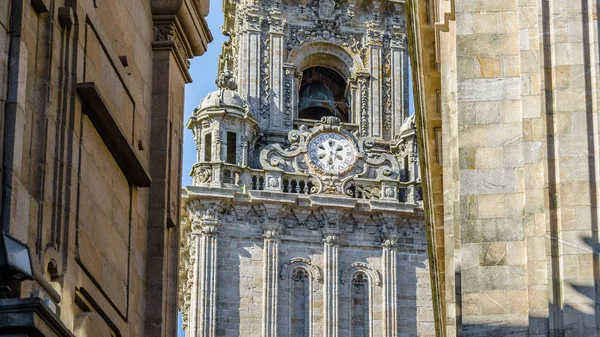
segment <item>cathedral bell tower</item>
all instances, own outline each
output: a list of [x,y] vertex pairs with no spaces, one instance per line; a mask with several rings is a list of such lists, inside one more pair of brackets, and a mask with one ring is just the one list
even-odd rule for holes
[[263,1],[225,0],[223,33],[231,38],[223,46],[219,67],[218,89],[203,99],[187,125],[194,133],[198,156],[192,171],[193,186],[185,187],[183,201],[180,302],[188,336],[325,336],[421,336],[434,335],[426,240],[420,199],[414,119],[408,112],[408,55],[405,31],[404,1],[342,0]]

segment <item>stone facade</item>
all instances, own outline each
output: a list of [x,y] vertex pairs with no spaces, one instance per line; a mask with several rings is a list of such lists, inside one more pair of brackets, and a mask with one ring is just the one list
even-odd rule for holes
[[183,191],[180,304],[188,337],[228,336],[434,336],[434,331],[427,242],[420,200],[420,182],[414,117],[408,114],[408,56],[404,4],[378,1],[236,1],[224,1],[225,23],[221,30],[231,38],[223,45],[216,90],[203,99],[186,126],[193,131],[198,156],[191,173],[194,184]]
[[148,1],[2,0],[0,6],[0,104],[2,151],[2,230],[28,245],[33,260],[34,280],[17,283],[0,278],[0,286],[9,285],[13,291],[0,295],[0,336],[174,336],[176,332],[178,251],[179,247],[180,175],[184,83],[189,83],[188,58],[203,54],[212,37],[203,18],[208,12],[208,1]]
[[430,235],[436,334],[441,336],[600,336],[600,279],[598,253],[598,70],[598,3],[594,1],[533,1],[429,0],[414,2],[408,14],[418,133],[420,139],[427,228]]

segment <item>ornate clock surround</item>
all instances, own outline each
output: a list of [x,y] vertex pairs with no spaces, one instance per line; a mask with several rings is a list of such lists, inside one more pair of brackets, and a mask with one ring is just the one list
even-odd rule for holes
[[[293,130],[288,133],[288,139],[291,143],[290,147],[285,149],[280,144],[271,144],[264,148],[260,155],[260,162],[266,174],[265,190],[280,191],[285,178],[309,179],[312,184],[311,194],[318,194],[349,195],[351,190],[358,185],[364,185],[377,186],[378,199],[388,200],[397,198],[398,179],[400,172],[400,166],[394,155],[374,150],[375,140],[368,137],[359,137],[340,124],[339,118],[332,117],[324,117],[310,129],[305,126],[300,126],[298,130]],[[321,169],[314,163],[309,154],[309,146],[315,138],[328,133],[338,134],[347,140],[352,153],[352,157],[347,166],[336,172]]]

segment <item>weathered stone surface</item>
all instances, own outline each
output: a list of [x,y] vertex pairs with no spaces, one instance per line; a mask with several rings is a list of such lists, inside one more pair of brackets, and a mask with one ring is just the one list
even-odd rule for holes
[[[191,80],[187,70],[189,58],[203,54],[211,37],[204,18],[208,4],[204,1],[84,1],[9,0],[0,2],[0,103],[2,151],[2,229],[28,245],[33,260],[34,280],[20,283],[11,295],[23,298],[0,301],[0,335],[57,336],[175,336],[177,329],[177,280],[179,240],[171,228],[179,224],[181,141],[184,84]],[[169,3],[170,11],[160,11],[158,2]],[[1,286],[7,282],[2,274]]]
[[[430,188],[424,202],[430,225],[431,255],[437,259],[431,273],[438,278],[432,283],[438,336],[598,336],[598,306],[584,304],[598,302],[597,226],[598,140],[597,110],[598,72],[597,4],[593,2],[511,0],[495,1],[468,0],[454,1],[432,1],[418,2],[410,13],[413,69],[420,80],[416,82],[417,122],[423,153],[443,152],[443,167],[432,155],[422,158],[423,178]],[[437,139],[434,130],[441,129],[442,140]]]
[[182,237],[180,301],[185,331],[192,336],[395,336],[431,336],[435,335],[426,233],[420,206],[420,183],[414,119],[408,112],[408,63],[404,4],[375,2],[362,5],[328,0],[299,3],[268,2],[259,5],[230,0],[224,2],[225,22],[223,29],[232,39],[224,45],[219,68],[218,89],[202,100],[187,125],[194,133],[199,159],[192,169],[193,185],[184,189]]

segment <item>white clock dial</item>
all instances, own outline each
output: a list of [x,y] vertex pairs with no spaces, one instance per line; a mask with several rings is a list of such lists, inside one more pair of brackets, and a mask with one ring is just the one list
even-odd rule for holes
[[354,163],[354,147],[347,138],[340,134],[331,132],[319,134],[310,141],[308,145],[308,156],[315,168],[327,173],[340,173],[345,171]]

